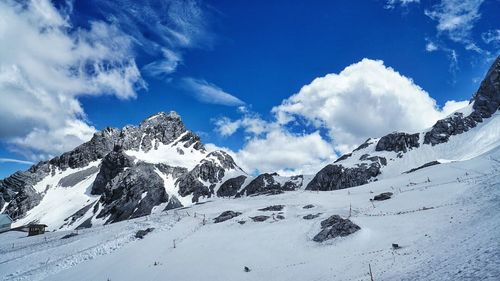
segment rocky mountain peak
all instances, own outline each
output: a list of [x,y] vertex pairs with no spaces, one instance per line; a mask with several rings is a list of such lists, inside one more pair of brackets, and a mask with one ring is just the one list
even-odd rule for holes
[[489,117],[500,108],[500,57],[499,55],[490,68],[480,86],[478,90],[474,95],[471,101],[474,101],[473,109],[483,118],[487,118]]

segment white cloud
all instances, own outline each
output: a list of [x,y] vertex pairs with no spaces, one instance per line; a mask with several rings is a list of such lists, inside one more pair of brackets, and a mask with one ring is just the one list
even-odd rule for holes
[[[335,160],[338,154],[348,153],[369,137],[379,137],[396,130],[408,132],[419,131],[431,126],[438,120],[467,105],[469,101],[447,101],[441,110],[436,106],[436,101],[410,79],[385,66],[383,61],[365,59],[348,67],[338,74],[330,74],[313,80],[309,85],[305,85],[298,93],[283,101],[282,104],[273,108],[274,119],[270,121],[265,120],[245,107],[240,107],[241,118],[234,120],[225,117],[215,120],[216,131],[223,136],[230,136],[240,129],[246,134],[246,142],[239,151],[230,151],[240,166],[249,171],[271,172],[275,171],[286,174],[315,173],[325,165]],[[315,131],[311,133],[294,133],[291,128],[301,128],[312,126]],[[325,130],[329,137],[323,137],[318,130]]]
[[342,153],[349,152],[367,138],[381,136],[396,130],[412,132],[421,130],[432,125],[439,119],[447,115],[458,107],[464,107],[468,102],[450,102],[442,109],[437,108],[436,101],[410,79],[385,66],[382,61],[363,59],[362,61],[347,67],[338,74],[329,74],[323,77],[317,78],[311,83],[305,86],[296,94],[287,99],[280,105],[272,109],[279,123],[285,124],[297,118],[303,118],[318,128],[328,129],[330,137],[334,140],[335,149]]
[[415,4],[420,3],[420,0],[387,0],[385,7],[387,9],[393,9],[397,6],[405,7],[409,5],[410,4]]
[[481,37],[483,41],[487,44],[496,43],[500,43],[500,29],[495,29],[497,30],[490,30],[486,32],[482,33]]
[[301,174],[312,174],[316,172],[325,165],[332,162],[336,157],[332,145],[325,141],[317,131],[310,134],[293,134],[281,128],[276,128],[259,137],[256,136],[249,138],[243,148],[236,152],[223,148],[227,151],[236,159],[237,164],[241,166],[244,170],[250,173],[261,172],[277,172],[282,175]]
[[[157,76],[161,78],[175,71],[182,60],[182,52],[186,49],[210,46],[213,40],[212,35],[208,30],[207,14],[202,8],[202,2],[195,0],[178,1],[174,0],[144,0],[140,1],[132,0],[117,0],[111,1],[89,0],[94,8],[93,13],[100,13],[102,17],[130,35],[143,52],[153,55],[154,61],[149,62],[143,69],[149,76]],[[156,55],[163,57],[157,60]]]
[[[136,98],[137,90],[147,88],[135,61],[136,52],[134,48],[140,46],[140,51],[150,55],[162,54],[160,61],[149,64],[144,70],[153,75],[173,72],[181,62],[180,49],[196,46],[201,41],[205,30],[201,23],[204,16],[194,1],[140,1],[90,1],[88,5],[95,5],[94,13],[103,13],[101,20],[89,19],[87,28],[81,28],[70,23],[71,4],[58,10],[49,0],[35,0],[21,3],[13,0],[0,1],[0,110],[0,140],[7,144],[10,150],[15,151],[33,160],[42,160],[69,150],[90,138],[96,129],[86,120],[85,112],[78,99],[83,96],[113,95],[121,99]],[[149,32],[146,37],[143,29],[147,26]]]
[[235,133],[238,129],[242,128],[246,134],[254,136],[258,136],[273,129],[278,125],[269,123],[261,118],[258,114],[249,111],[246,107],[243,106],[239,108],[239,112],[243,113],[243,117],[235,120],[234,121],[226,117],[223,117],[215,120],[216,131],[223,136],[229,136]]
[[8,158],[0,158],[0,163],[16,163],[20,164],[33,165],[34,163],[30,161],[16,159]]
[[438,22],[437,29],[439,33],[445,33],[452,41],[468,44],[472,43],[470,36],[475,23],[482,16],[479,12],[480,7],[484,0],[443,0],[438,4],[434,5],[431,9],[426,10],[425,14],[432,19]]
[[191,78],[182,78],[182,86],[199,101],[204,103],[217,104],[229,106],[240,106],[246,104],[236,97],[224,91],[219,87],[204,80]]
[[431,52],[433,52],[438,50],[438,46],[436,44],[432,42],[428,42],[426,45],[426,51]]

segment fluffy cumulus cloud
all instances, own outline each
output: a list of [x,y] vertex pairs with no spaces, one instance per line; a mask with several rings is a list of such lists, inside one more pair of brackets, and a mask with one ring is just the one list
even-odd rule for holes
[[[78,99],[83,96],[113,95],[120,99],[136,98],[138,90],[147,88],[135,59],[137,46],[147,54],[161,53],[160,60],[150,62],[145,68],[147,72],[156,75],[173,72],[182,59],[178,51],[197,44],[203,28],[194,28],[202,16],[197,6],[189,1],[164,1],[157,4],[145,0],[138,4],[134,1],[94,1],[96,13],[100,12],[108,17],[92,17],[82,26],[76,26],[71,20],[72,5],[56,8],[50,0],[18,1],[6,0],[0,2],[0,106],[0,141],[4,142],[10,150],[20,153],[32,160],[41,160],[69,150],[89,139],[96,130],[86,119],[85,112]],[[149,26],[147,21],[154,21],[158,23],[151,27],[147,39],[140,27]]]
[[[438,120],[461,108],[468,106],[468,101],[448,101],[441,109],[429,94],[407,77],[384,65],[383,61],[365,59],[347,67],[338,74],[331,74],[315,79],[309,84],[302,87],[299,92],[293,95],[271,110],[275,117],[268,122],[242,106],[239,110],[242,114],[241,118],[234,120],[225,117],[215,120],[216,130],[223,136],[229,136],[241,129],[247,137],[246,142],[240,150],[232,152],[238,163],[249,171],[271,172],[276,171],[287,174],[300,173],[314,173],[341,154],[350,152],[368,138],[381,136],[394,131],[416,132],[431,126]],[[312,132],[295,133],[293,127],[313,127]],[[319,131],[326,131],[327,135],[322,135]]]
[[188,93],[193,95],[198,101],[211,104],[217,104],[229,106],[239,106],[244,105],[244,102],[232,95],[226,92],[217,86],[206,81],[201,79],[187,78],[182,79],[182,85],[188,92]]
[[363,60],[347,67],[338,74],[329,74],[323,77],[317,78],[298,92],[273,109],[279,123],[286,124],[298,118],[304,119],[319,128],[326,128],[334,142],[336,150],[342,153],[346,153],[354,148],[367,138],[380,136],[396,130],[414,132],[433,125],[436,121],[457,109],[467,105],[467,102],[448,101],[442,109],[438,108],[434,99],[410,79],[402,75],[378,60],[363,59]]

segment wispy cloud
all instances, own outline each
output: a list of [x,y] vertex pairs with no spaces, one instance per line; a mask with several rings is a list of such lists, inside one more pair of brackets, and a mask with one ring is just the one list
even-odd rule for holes
[[96,130],[86,118],[85,111],[79,100],[82,96],[112,95],[121,99],[134,99],[139,91],[148,89],[136,60],[140,52],[141,62],[150,60],[142,70],[148,75],[161,76],[174,72],[182,61],[182,51],[188,48],[195,48],[209,43],[209,34],[206,30],[205,15],[198,1],[192,0],[181,1],[171,0],[160,1],[148,0],[141,1],[123,0],[110,1],[90,0],[86,1],[92,12],[78,11],[78,16],[86,19],[83,27],[72,21],[73,12],[72,1],[63,1],[56,6],[52,0],[33,0],[29,1],[1,0],[0,5],[0,119],[0,140],[11,150],[35,161],[45,159],[69,150],[90,139]]
[[438,22],[436,28],[439,33],[446,34],[451,40],[468,45],[472,43],[471,32],[474,27],[474,25],[481,16],[479,9],[484,0],[443,0],[438,4],[434,5],[432,8],[425,10],[425,14],[432,19]]
[[8,158],[0,158],[0,163],[16,163],[20,164],[33,165],[34,163],[34,162],[23,160]]
[[481,34],[481,37],[483,41],[487,44],[492,44],[490,43],[499,44],[500,42],[500,29],[495,29],[497,30],[490,30]]
[[240,106],[245,104],[242,100],[226,92],[217,86],[206,81],[202,79],[187,78],[183,78],[181,83],[184,88],[199,101],[204,103],[225,105],[228,106]]
[[420,3],[420,0],[387,0],[385,7],[387,9],[393,9],[397,7],[398,6],[405,7],[409,5],[409,4],[413,4]]

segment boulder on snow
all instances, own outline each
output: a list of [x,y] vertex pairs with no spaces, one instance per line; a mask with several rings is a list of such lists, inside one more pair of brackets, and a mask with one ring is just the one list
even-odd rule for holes
[[315,207],[313,204],[310,204],[303,206],[303,209],[309,209]]
[[342,237],[347,236],[361,229],[360,227],[348,219],[344,219],[337,215],[333,215],[325,220],[321,221],[321,226],[322,230],[318,234],[314,236],[313,241],[317,242],[321,242],[338,237]]
[[142,239],[148,234],[154,230],[154,228],[148,228],[146,229],[137,231],[135,235],[135,238]]
[[310,214],[303,216],[303,219],[307,220],[311,220],[316,218],[320,216],[321,214],[322,213],[319,213],[315,214]]
[[217,217],[213,219],[214,221],[214,223],[220,223],[238,216],[242,214],[241,212],[236,212],[228,210],[222,213]]
[[390,199],[392,197],[393,193],[391,192],[385,192],[383,193],[382,193],[378,195],[374,196],[373,200],[377,201],[381,201]]
[[266,221],[269,217],[270,216],[260,215],[259,216],[251,217],[251,219],[255,222],[261,222]]
[[285,205],[271,205],[273,206],[269,206],[265,208],[259,209],[257,210],[262,211],[279,211],[283,210],[284,206]]

